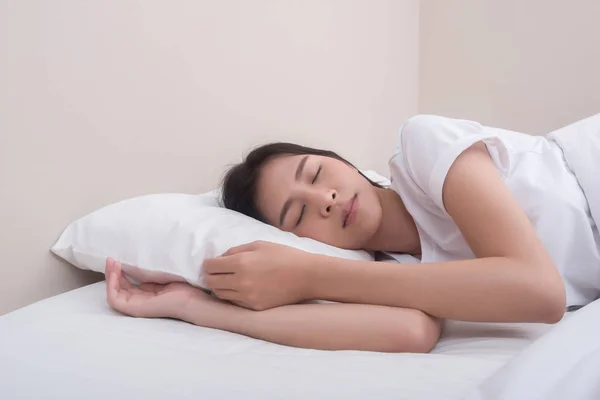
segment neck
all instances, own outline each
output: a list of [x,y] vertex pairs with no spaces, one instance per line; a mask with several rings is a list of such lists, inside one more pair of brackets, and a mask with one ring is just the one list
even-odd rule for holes
[[414,220],[407,210],[402,200],[398,194],[392,190],[386,189],[377,189],[378,194],[382,208],[382,213],[381,224],[376,232],[369,241],[367,247],[372,250],[403,253],[416,256],[421,254],[420,241],[417,229]]

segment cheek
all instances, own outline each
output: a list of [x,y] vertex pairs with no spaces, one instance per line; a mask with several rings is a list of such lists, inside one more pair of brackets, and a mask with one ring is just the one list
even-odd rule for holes
[[365,225],[363,221],[359,221],[352,229],[343,229],[340,223],[335,222],[331,220],[320,219],[304,226],[295,233],[299,236],[306,237],[337,247],[348,249],[360,249],[365,241],[363,232],[371,229],[365,229]]
[[369,236],[375,233],[379,226],[381,222],[382,218],[382,209],[377,196],[372,196],[362,205],[361,216],[361,229],[365,236]]
[[302,225],[295,233],[299,236],[306,237],[328,244],[335,246],[339,246],[342,245],[343,235],[341,228],[335,225],[332,220],[318,218],[311,221],[306,220]]

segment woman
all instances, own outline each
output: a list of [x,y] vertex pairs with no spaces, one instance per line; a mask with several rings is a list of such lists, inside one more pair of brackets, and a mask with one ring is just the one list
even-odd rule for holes
[[[356,168],[335,153],[288,144],[271,144],[252,151],[244,162],[231,169],[223,182],[224,205],[290,232],[344,248],[412,254],[422,260],[418,265],[355,261],[310,254],[273,243],[250,243],[204,263],[205,279],[215,298],[186,284],[132,286],[124,279],[116,262],[107,262],[108,302],[119,311],[133,316],[178,318],[202,326],[226,330],[282,344],[317,349],[348,349],[397,352],[427,352],[435,345],[440,333],[440,320],[446,318],[470,321],[555,323],[561,319],[567,307],[585,306],[600,294],[600,238],[586,196],[590,196],[572,171],[556,138],[530,136],[482,126],[475,122],[431,116],[416,116],[402,125],[395,154],[390,161],[391,189],[383,188],[367,180]],[[597,146],[598,134],[577,145]],[[315,298],[336,303],[310,304]]]

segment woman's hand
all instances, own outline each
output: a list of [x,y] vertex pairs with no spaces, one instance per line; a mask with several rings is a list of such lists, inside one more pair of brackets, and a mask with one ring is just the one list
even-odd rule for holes
[[135,286],[128,281],[123,273],[119,262],[109,259],[106,263],[106,283],[107,299],[110,306],[120,312],[134,317],[149,318],[177,318],[182,319],[182,315],[192,300],[196,303],[200,300],[205,303],[218,301],[202,291],[186,283],[171,283],[166,285],[147,283]]
[[231,249],[218,258],[204,260],[204,276],[206,285],[221,299],[230,301],[243,307],[259,311],[309,300],[308,268],[315,255],[290,247],[273,243],[259,241],[236,247]]

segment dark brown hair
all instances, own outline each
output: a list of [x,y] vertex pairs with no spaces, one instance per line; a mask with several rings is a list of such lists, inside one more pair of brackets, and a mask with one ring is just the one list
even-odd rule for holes
[[[335,152],[331,151],[307,147],[295,144],[282,142],[277,142],[260,146],[252,150],[241,163],[235,165],[227,171],[222,184],[222,199],[223,205],[227,208],[241,213],[266,223],[267,221],[257,208],[255,200],[258,180],[261,167],[268,161],[274,157],[282,155],[315,155],[333,158],[343,162],[355,168],[352,164]],[[380,188],[383,187],[372,181],[362,174],[372,185]]]

